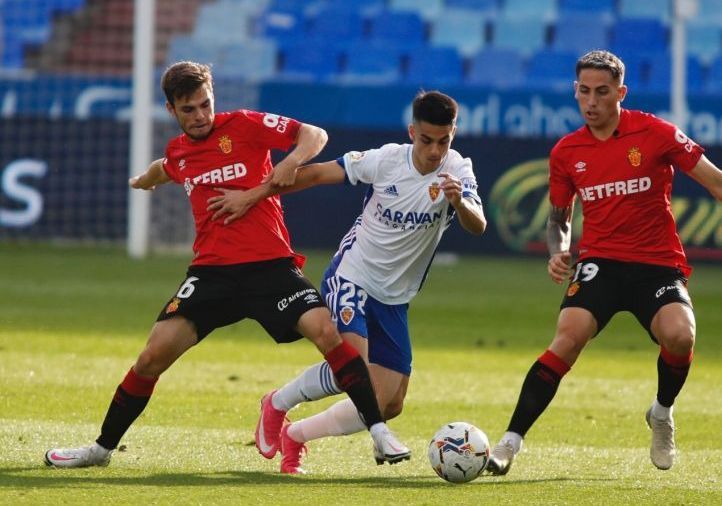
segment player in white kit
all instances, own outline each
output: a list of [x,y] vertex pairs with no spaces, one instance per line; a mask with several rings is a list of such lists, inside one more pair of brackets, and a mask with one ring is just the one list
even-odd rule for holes
[[[382,416],[388,420],[401,413],[411,371],[412,356],[407,317],[408,304],[422,286],[442,235],[456,215],[464,229],[473,234],[482,234],[486,225],[471,161],[450,148],[456,127],[457,104],[452,98],[440,92],[421,92],[413,101],[413,122],[407,127],[412,144],[392,144],[362,152],[353,151],[334,161],[310,165],[299,168],[292,191],[320,184],[347,182],[354,185],[364,183],[369,185],[362,212],[343,239],[324,276],[321,291],[335,319],[342,337],[354,345],[367,360]],[[264,450],[280,446],[282,454],[281,473],[303,473],[300,462],[305,442],[322,437],[350,434],[362,431],[366,427],[353,404],[346,400],[340,401],[317,415],[288,424],[284,423],[287,411],[302,402],[342,393],[327,363],[321,362],[312,366],[283,387],[266,395],[261,402],[261,413],[256,432],[256,445],[264,457],[271,458],[276,453]],[[228,222],[241,215],[261,196],[248,193],[228,192],[209,200],[217,216],[225,215]],[[288,191],[273,188],[267,185],[269,192]],[[377,463],[382,464],[384,457],[377,454]]]

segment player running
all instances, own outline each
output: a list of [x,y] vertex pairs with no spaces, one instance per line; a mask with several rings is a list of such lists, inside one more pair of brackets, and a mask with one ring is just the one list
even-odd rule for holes
[[[652,431],[651,460],[658,469],[672,468],[676,452],[674,437],[673,404],[684,384],[692,361],[695,336],[695,318],[686,285],[691,269],[687,263],[670,207],[670,196],[675,166],[722,200],[722,173],[703,154],[703,150],[677,127],[650,114],[620,108],[628,89],[624,84],[624,63],[608,51],[592,51],[581,57],[576,66],[575,96],[586,125],[562,138],[552,150],[550,161],[550,198],[552,209],[547,226],[547,242],[551,257],[548,264],[549,275],[557,283],[570,280],[562,302],[555,336],[549,347],[532,366],[526,377],[507,431],[493,450],[488,469],[492,474],[505,475],[522,446],[523,437],[550,403],[562,378],[568,372],[587,343],[602,330],[616,312],[632,312],[661,350],[657,361],[658,385],[656,397],[646,414],[646,421]],[[570,248],[573,201],[576,195],[582,201],[583,231],[579,245],[579,258],[572,268]]]
[[[438,92],[420,93],[413,102],[413,122],[407,128],[412,145],[388,144],[380,148],[361,152],[352,151],[337,160],[299,168],[295,184],[285,190],[293,191],[319,184],[348,183],[369,185],[362,212],[342,241],[324,276],[322,292],[342,336],[356,347],[368,361],[380,408],[385,418],[390,419],[401,413],[411,373],[412,355],[407,316],[409,302],[421,288],[442,235],[456,215],[465,231],[481,235],[486,225],[471,161],[450,148],[456,129],[457,103],[450,97]],[[322,437],[352,434],[363,430],[365,417],[352,403],[340,401],[321,413],[284,426],[285,413],[300,403],[338,394],[341,390],[326,361],[314,365],[283,387],[266,395],[261,402],[261,415],[257,426],[256,445],[263,457],[272,458],[279,443],[282,454],[281,473],[295,474],[304,472],[300,465],[305,442]],[[246,211],[263,193],[264,186],[248,192],[228,192],[208,200],[217,217],[227,214],[226,221],[231,222]],[[277,191],[267,184],[266,192]],[[379,455],[376,462],[383,463],[384,459]]]
[[[168,68],[161,79],[167,108],[184,133],[168,142],[165,158],[152,163],[144,174],[130,178],[131,188],[151,190],[157,185],[173,181],[184,186],[189,197],[195,220],[196,232],[193,261],[179,289],[161,311],[144,349],[115,392],[96,442],[90,446],[71,449],[50,449],[45,456],[46,464],[64,468],[107,465],[121,438],[147,405],[159,376],[179,357],[215,329],[248,318],[258,321],[278,343],[291,342],[305,336],[315,344],[328,363],[335,381],[349,396],[361,412],[374,441],[375,458],[392,462],[409,457],[410,452],[387,428],[380,413],[366,363],[355,348],[341,338],[320,295],[300,271],[305,258],[292,251],[278,196],[263,199],[242,218],[227,226],[212,220],[205,201],[214,194],[213,188],[246,189],[261,185],[264,180],[280,188],[294,183],[296,168],[319,153],[328,139],[324,130],[286,117],[245,110],[215,114],[212,76],[209,67],[191,62],[179,62]],[[271,166],[270,149],[288,150],[295,143],[295,148],[275,167]]]

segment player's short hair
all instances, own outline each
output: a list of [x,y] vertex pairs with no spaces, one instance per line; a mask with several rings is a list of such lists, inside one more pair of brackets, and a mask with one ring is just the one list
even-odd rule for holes
[[417,94],[412,104],[413,118],[414,123],[422,121],[439,126],[453,125],[456,121],[458,110],[458,103],[451,97],[438,91],[422,91]]
[[173,107],[176,100],[190,96],[204,84],[208,84],[212,86],[213,82],[210,66],[190,61],[182,61],[173,64],[166,69],[161,79],[161,86],[167,100]]
[[576,76],[579,77],[581,71],[585,69],[591,69],[604,70],[609,72],[615,80],[618,80],[620,84],[624,82],[625,66],[621,59],[611,52],[604,50],[593,50],[588,52],[579,58],[576,64]]

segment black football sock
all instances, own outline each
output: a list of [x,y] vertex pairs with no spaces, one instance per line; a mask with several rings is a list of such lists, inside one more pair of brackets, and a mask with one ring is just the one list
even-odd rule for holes
[[517,405],[512,416],[507,430],[518,434],[523,437],[547,407],[555,395],[562,377],[569,371],[570,367],[551,351],[547,350],[531,367],[522,386]]
[[325,358],[333,372],[339,387],[349,396],[359,412],[368,429],[375,424],[384,421],[381,415],[367,366],[363,359],[355,348],[343,340],[341,344],[326,354]]
[[116,448],[120,440],[130,426],[143,411],[149,400],[158,377],[150,378],[140,376],[131,368],[122,382],[118,387],[109,407],[101,429],[101,433],[96,441],[100,446],[111,450]]
[[693,355],[691,350],[689,354],[682,356],[673,355],[663,347],[660,347],[660,353],[657,361],[658,381],[657,399],[660,405],[667,407],[671,407],[682,388],[686,380],[690,368]]

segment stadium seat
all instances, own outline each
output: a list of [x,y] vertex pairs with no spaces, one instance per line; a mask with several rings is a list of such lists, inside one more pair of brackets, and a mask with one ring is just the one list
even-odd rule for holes
[[702,20],[722,26],[722,0],[698,0],[698,7],[697,14],[695,19]]
[[197,39],[192,35],[179,35],[174,37],[170,40],[169,47],[166,56],[166,63],[169,65],[175,62],[187,60],[214,65],[223,58],[221,46],[213,41],[209,41],[201,39]]
[[612,51],[616,53],[626,53],[639,51],[640,49],[646,52],[661,52],[667,50],[667,31],[660,21],[652,19],[621,19],[611,27],[611,43]]
[[483,15],[467,10],[449,8],[440,13],[431,26],[430,45],[438,47],[452,47],[458,50],[461,55],[468,56],[476,52],[485,45],[485,20]]
[[307,35],[306,19],[304,14],[285,11],[271,11],[262,14],[258,22],[257,33],[263,37],[275,40],[280,44],[291,43],[295,41],[303,40]]
[[[655,57],[649,58],[649,72],[647,80],[643,89],[648,92],[668,94],[671,89],[672,70],[671,57],[669,53],[664,53]],[[703,70],[698,60],[691,56],[686,59],[686,70],[687,76],[686,81],[687,93],[699,93],[704,87],[703,76]]]
[[502,89],[520,87],[524,82],[524,60],[521,54],[517,51],[509,49],[498,49],[489,47],[481,50],[470,58],[469,65],[469,71],[465,82],[470,85],[492,87]]
[[224,47],[222,57],[214,66],[214,75],[220,78],[234,78],[241,79],[247,82],[256,82],[273,77],[276,73],[277,57],[277,50],[275,42],[267,39],[256,38],[241,42],[232,43]]
[[610,19],[614,15],[616,0],[597,0],[593,1],[585,0],[559,0],[558,9],[559,15],[568,14],[582,14],[594,16],[610,16]]
[[555,19],[557,12],[557,4],[556,0],[504,0],[501,15],[507,19],[518,18],[531,18],[543,22],[547,22]]
[[199,40],[205,40],[214,41],[219,44],[223,44],[244,41],[252,35],[252,22],[254,15],[252,8],[245,2],[235,2],[228,0],[223,0],[218,2],[206,4],[200,8],[194,32],[194,37]]
[[422,46],[426,43],[426,28],[425,24],[419,15],[413,12],[403,12],[385,11],[376,16],[371,19],[369,39],[372,44],[386,44],[391,47],[397,48],[401,47],[410,48],[416,48]]
[[280,47],[281,57],[281,70],[278,76],[287,79],[292,79],[304,81],[327,81],[336,77],[340,70],[341,50],[325,39],[309,39],[304,41],[298,41]]
[[456,9],[463,9],[475,12],[484,16],[485,18],[494,17],[498,14],[499,8],[499,0],[446,0],[445,4],[447,8]]
[[575,79],[575,69],[578,56],[576,52],[560,52],[552,50],[542,50],[532,55],[529,60],[526,77],[526,87],[534,89],[546,89],[561,92],[573,90],[573,82]]
[[618,9],[618,18],[622,19],[637,18],[653,19],[665,23],[669,22],[671,11],[671,0],[619,0]]
[[567,14],[561,14],[554,25],[552,41],[552,48],[558,51],[568,51],[581,55],[592,49],[606,49],[609,45],[608,27],[594,16],[579,14],[581,13]]
[[444,0],[390,0],[388,7],[389,11],[410,12],[414,12],[420,15],[422,19],[427,21],[435,19],[445,6]]
[[326,39],[334,43],[342,41],[350,43],[361,39],[364,34],[364,19],[358,12],[342,4],[325,6],[309,17],[308,30],[309,35],[318,39]]
[[28,45],[41,45],[49,39],[51,31],[51,6],[48,0],[35,1],[33,6],[28,6],[27,0],[4,0],[0,5],[2,17],[2,23],[0,27],[2,58],[2,66],[10,68],[21,68],[24,64],[24,48]]
[[346,65],[340,77],[341,82],[361,84],[390,84],[398,82],[401,77],[401,50],[390,48],[386,45],[381,43],[376,44],[363,42],[350,46],[346,52]]
[[702,62],[707,64],[720,54],[722,42],[722,25],[714,22],[698,18],[693,18],[688,21],[686,27],[686,33],[687,53],[696,56]]
[[452,86],[460,84],[463,79],[463,62],[460,56],[456,50],[452,48],[429,48],[426,52],[411,54],[408,60],[408,65],[403,80],[408,84],[424,86]]
[[722,94],[722,54],[712,61],[709,67],[707,77],[704,86],[704,91],[713,94]]
[[546,32],[546,25],[537,18],[509,18],[503,17],[498,19],[494,22],[493,29],[492,45],[497,48],[513,49],[521,52],[524,54],[529,54],[542,48],[545,46]]

